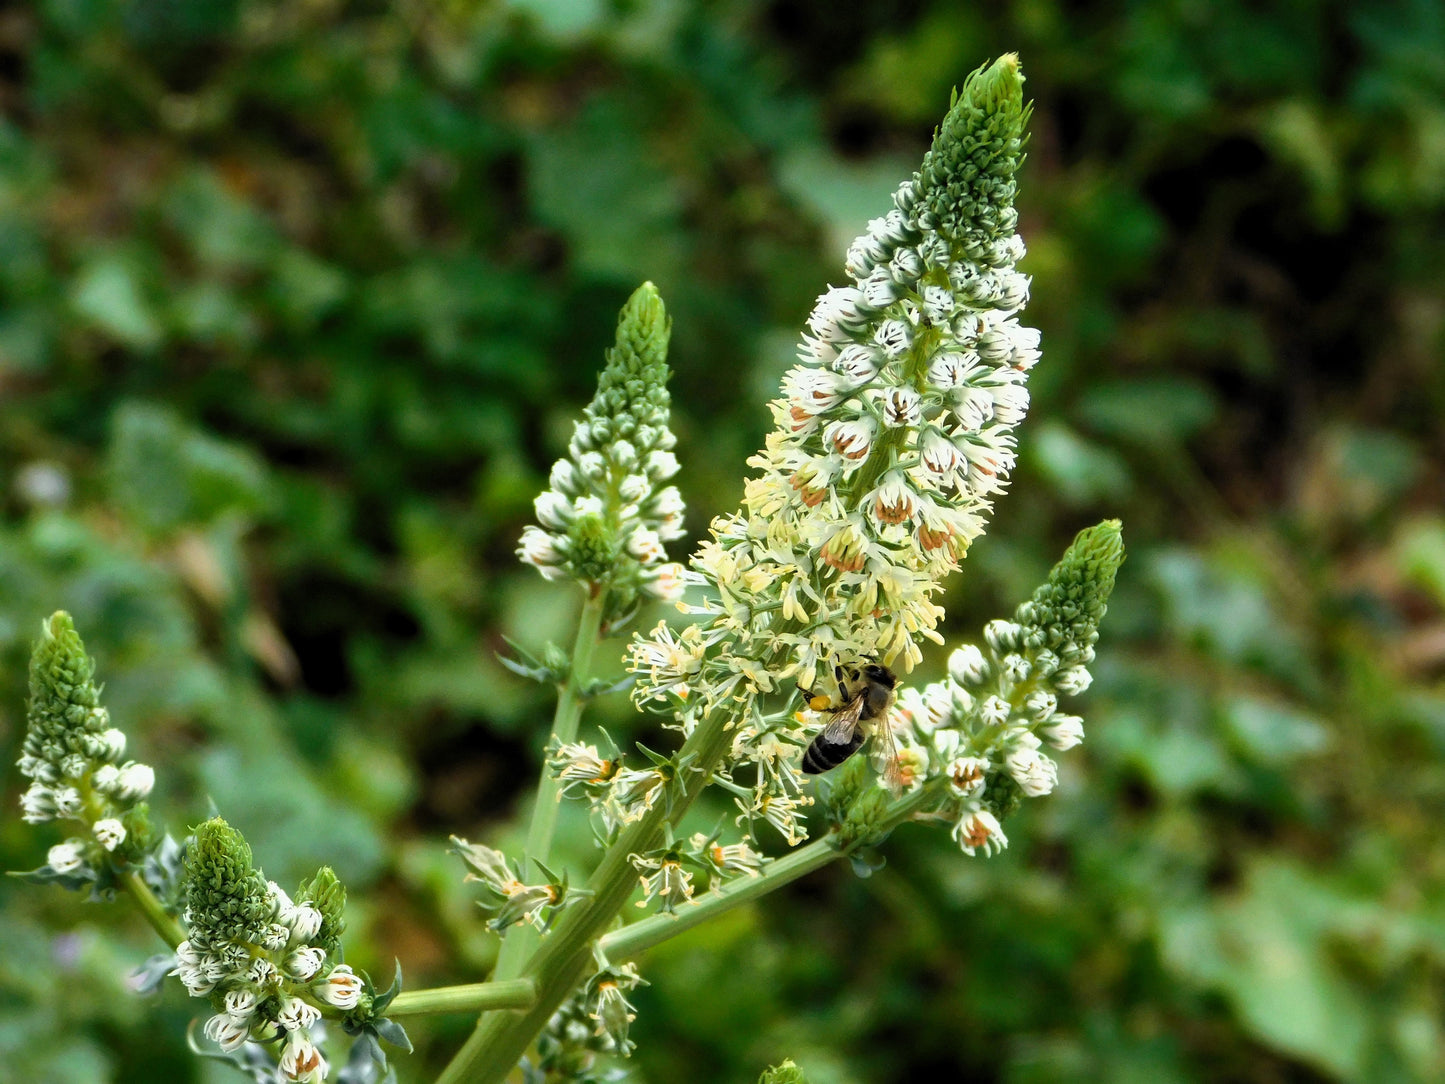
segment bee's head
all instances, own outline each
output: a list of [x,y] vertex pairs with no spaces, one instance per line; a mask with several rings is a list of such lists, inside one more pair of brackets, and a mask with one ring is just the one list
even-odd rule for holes
[[881,664],[875,663],[869,663],[861,667],[861,672],[866,679],[891,689],[897,685],[898,679],[891,669]]

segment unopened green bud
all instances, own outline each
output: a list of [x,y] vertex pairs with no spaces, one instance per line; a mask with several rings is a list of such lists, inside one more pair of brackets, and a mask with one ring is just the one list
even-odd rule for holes
[[295,899],[299,902],[309,902],[322,914],[322,923],[319,932],[310,942],[325,949],[329,955],[334,954],[345,931],[345,919],[346,889],[329,866],[322,866],[312,878],[300,884]]
[[873,786],[864,790],[850,806],[842,822],[837,826],[835,838],[839,849],[846,853],[859,847],[872,846],[882,841],[888,835],[887,816],[891,803],[890,794],[881,787]]
[[155,831],[150,822],[148,803],[140,802],[122,814],[121,820],[126,832],[125,840],[118,851],[127,862],[140,863],[156,844],[157,840]]
[[568,534],[571,544],[571,562],[578,579],[587,582],[600,582],[609,579],[617,565],[619,547],[615,530],[598,515],[585,515],[574,521]]
[[264,878],[252,865],[252,852],[241,833],[218,817],[205,822],[197,828],[185,857],[183,871],[188,923],[192,931],[192,940],[208,945],[230,942],[258,943],[268,927],[273,909]]
[[806,1078],[801,1069],[791,1059],[787,1059],[778,1065],[769,1068],[760,1076],[758,1084],[807,1084]]
[[1023,159],[1024,133],[1030,112],[1022,91],[1023,79],[1016,54],[1007,54],[970,75],[954,95],[949,112],[938,129],[917,177],[918,194],[941,234],[975,258],[985,257],[988,245],[1013,233],[1017,220],[1013,206],[1016,189],[1015,175]]
[[1078,534],[1061,560],[1051,571],[1047,582],[1037,589],[1032,599],[1019,607],[1015,620],[1025,631],[1025,635],[1040,640],[1040,646],[1050,649],[1064,666],[1090,659],[1102,617],[1124,555],[1120,521],[1107,520]]
[[1021,787],[1005,769],[986,773],[984,780],[984,789],[981,805],[1001,823],[1021,805],[1024,795]]
[[640,428],[647,427],[656,434],[666,429],[669,420],[670,397],[665,385],[671,373],[665,363],[672,325],[660,296],[652,282],[645,282],[630,297],[620,312],[614,346],[606,353],[606,365],[599,379],[598,390],[587,413],[591,421],[608,420],[611,438],[632,441],[636,451],[645,454],[651,447],[635,448]]
[[30,666],[30,699],[23,755],[43,760],[57,766],[71,753],[89,757],[83,738],[88,734],[97,734],[108,729],[108,718],[99,706],[98,690],[94,682],[94,663],[88,655],[68,613],[59,611],[42,623],[42,637],[33,650]]

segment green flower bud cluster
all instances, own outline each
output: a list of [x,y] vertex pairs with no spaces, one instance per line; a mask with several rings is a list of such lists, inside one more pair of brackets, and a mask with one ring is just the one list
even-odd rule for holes
[[790,1058],[785,1061],[766,1070],[759,1079],[758,1084],[807,1084],[806,1078],[801,1070]]
[[205,1023],[204,1034],[228,1054],[248,1042],[279,1044],[279,1080],[312,1082],[325,1080],[330,1069],[311,1031],[325,1010],[345,1014],[348,1019],[367,1015],[374,994],[365,978],[339,960],[346,890],[326,866],[299,887],[296,901],[254,867],[251,849],[240,832],[218,817],[201,824],[195,831],[185,854],[182,881],[186,904],[183,917],[189,936],[177,946],[175,973],[193,996],[208,998],[217,1012]]
[[549,579],[571,578],[608,595],[607,618],[613,623],[632,611],[641,593],[661,598],[678,598],[683,588],[680,565],[668,562],[663,543],[681,537],[683,506],[677,487],[661,485],[679,468],[671,449],[676,441],[669,427],[670,402],[666,356],[671,324],[653,284],[645,282],[630,298],[620,313],[614,348],[609,350],[596,395],[576,425],[567,456],[553,465],[549,488],[535,500],[539,524],[525,529],[517,553]]
[[94,662],[88,655],[69,615],[61,610],[42,623],[42,635],[33,652],[30,665],[30,699],[26,732],[18,765],[21,774],[33,781],[21,799],[24,819],[31,824],[63,819],[79,822],[87,831],[51,848],[46,869],[37,872],[71,879],[75,882],[109,880],[117,866],[138,863],[153,844],[145,798],[153,788],[155,775],[151,766],[124,759],[126,736],[111,725],[94,680]]
[[1016,189],[1015,175],[1022,163],[1025,130],[1031,111],[1024,101],[1018,56],[1008,53],[970,77],[961,92],[955,92],[949,112],[941,124],[914,182],[920,202],[927,210],[920,218],[962,249],[967,256],[987,266],[1002,266],[1009,262],[1006,248],[997,244],[1012,235],[1018,220],[1013,206]]
[[[915,784],[934,787],[953,824],[953,835],[967,853],[994,853],[1008,843],[1000,823],[1023,799],[1050,794],[1057,782],[1057,764],[1041,750],[1046,745],[1059,752],[1076,746],[1085,735],[1080,717],[1059,711],[1061,699],[1083,692],[1092,681],[1087,666],[1093,659],[1099,624],[1124,555],[1120,524],[1112,520],[1082,531],[1030,600],[1017,609],[1014,621],[994,620],[984,629],[984,646],[965,645],[950,655],[948,680],[920,689],[903,690],[894,712],[897,735]],[[860,799],[834,814],[841,828],[853,828]]]

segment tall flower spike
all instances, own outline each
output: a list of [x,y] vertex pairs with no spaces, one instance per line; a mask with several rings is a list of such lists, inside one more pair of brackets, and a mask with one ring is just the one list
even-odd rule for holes
[[1025,380],[1038,357],[1038,332],[1022,326],[1017,315],[1028,297],[1028,279],[1013,268],[1023,252],[1013,200],[1027,114],[1017,58],[1009,55],[971,75],[956,95],[919,172],[896,190],[892,209],[849,246],[845,264],[852,284],[831,288],[817,300],[800,347],[800,364],[787,373],[764,451],[749,461],[760,473],[747,483],[742,512],[716,519],[686,578],[712,589],[713,598],[693,611],[706,617],[684,669],[661,632],[633,643],[634,698],[685,704],[684,731],[702,714],[724,706],[754,740],[734,746],[734,755],[757,764],[755,793],[738,799],[744,811],[780,810],[797,804],[788,773],[776,771],[781,743],[795,760],[820,720],[764,715],[757,697],[829,679],[835,660],[873,657],[906,672],[921,659],[920,637],[936,639],[942,611],[933,599],[983,526],[1014,462],[1014,429],[1028,408]]
[[[927,751],[927,780],[941,793],[940,810],[953,822],[953,836],[966,853],[994,854],[1008,844],[1001,823],[1024,798],[1048,794],[1057,782],[1057,767],[1043,747],[1061,751],[1077,746],[1085,734],[1081,718],[1060,712],[1060,702],[1087,689],[1099,625],[1124,555],[1120,523],[1113,519],[1081,532],[1030,600],[1017,608],[1013,620],[996,620],[985,626],[983,647],[964,645],[949,658],[948,680],[901,694],[894,715],[905,741]],[[854,793],[834,802],[833,817],[844,829],[857,823],[867,795]]]
[[664,543],[682,536],[683,503],[677,488],[664,484],[679,468],[671,449],[676,441],[669,427],[670,402],[666,356],[671,327],[661,299],[651,282],[637,289],[620,312],[614,348],[610,349],[594,398],[575,427],[567,457],[556,461],[550,476],[550,486],[535,501],[539,524],[525,528],[518,555],[549,579],[571,578],[595,591],[607,591],[607,619],[613,623],[630,613],[641,594],[676,599],[682,590],[681,567],[668,562]]
[[[78,821],[87,835],[70,839],[50,850],[48,870],[74,885],[90,880],[97,890],[109,888],[115,862],[138,862],[152,842],[144,800],[154,785],[155,773],[148,765],[123,760],[126,736],[111,725],[94,680],[94,667],[69,615],[61,610],[42,623],[42,635],[33,652],[30,667],[30,699],[25,736],[18,768],[32,783],[21,799],[24,819],[33,824],[56,819]],[[48,878],[45,870],[35,872],[42,879]]]

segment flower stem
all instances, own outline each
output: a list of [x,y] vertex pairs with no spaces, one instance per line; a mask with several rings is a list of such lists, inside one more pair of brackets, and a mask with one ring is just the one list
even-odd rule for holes
[[168,914],[160,901],[136,871],[130,870],[119,874],[119,880],[156,933],[173,949],[186,939],[186,933],[174,917]]
[[[592,658],[598,641],[604,609],[605,592],[598,590],[588,594],[580,615],[569,674],[560,687],[548,748],[556,741],[564,743],[575,740],[583,706],[582,691],[590,677]],[[534,863],[548,863],[559,810],[559,785],[544,757],[527,837],[525,855]],[[539,935],[531,924],[524,923],[511,929],[502,944],[494,974],[496,980],[514,979],[520,973],[522,965],[538,944]]]
[[679,821],[703,787],[730,744],[733,715],[719,710],[703,719],[682,747],[677,761],[687,767],[680,775],[680,787],[670,811],[666,802],[658,802],[624,830],[606,852],[586,885],[593,894],[567,912],[524,966],[523,975],[536,981],[537,1003],[523,1015],[507,1013],[484,1013],[476,1030],[438,1078],[438,1084],[502,1084],[551,1015],[577,985],[592,961],[592,944],[614,918],[636,886],[637,875],[629,860],[630,854],[643,853],[655,846],[666,820]]
[[451,1012],[475,1012],[493,1009],[528,1009],[537,1001],[534,983],[526,979],[508,980],[401,992],[387,1007],[386,1016],[391,1017]]

